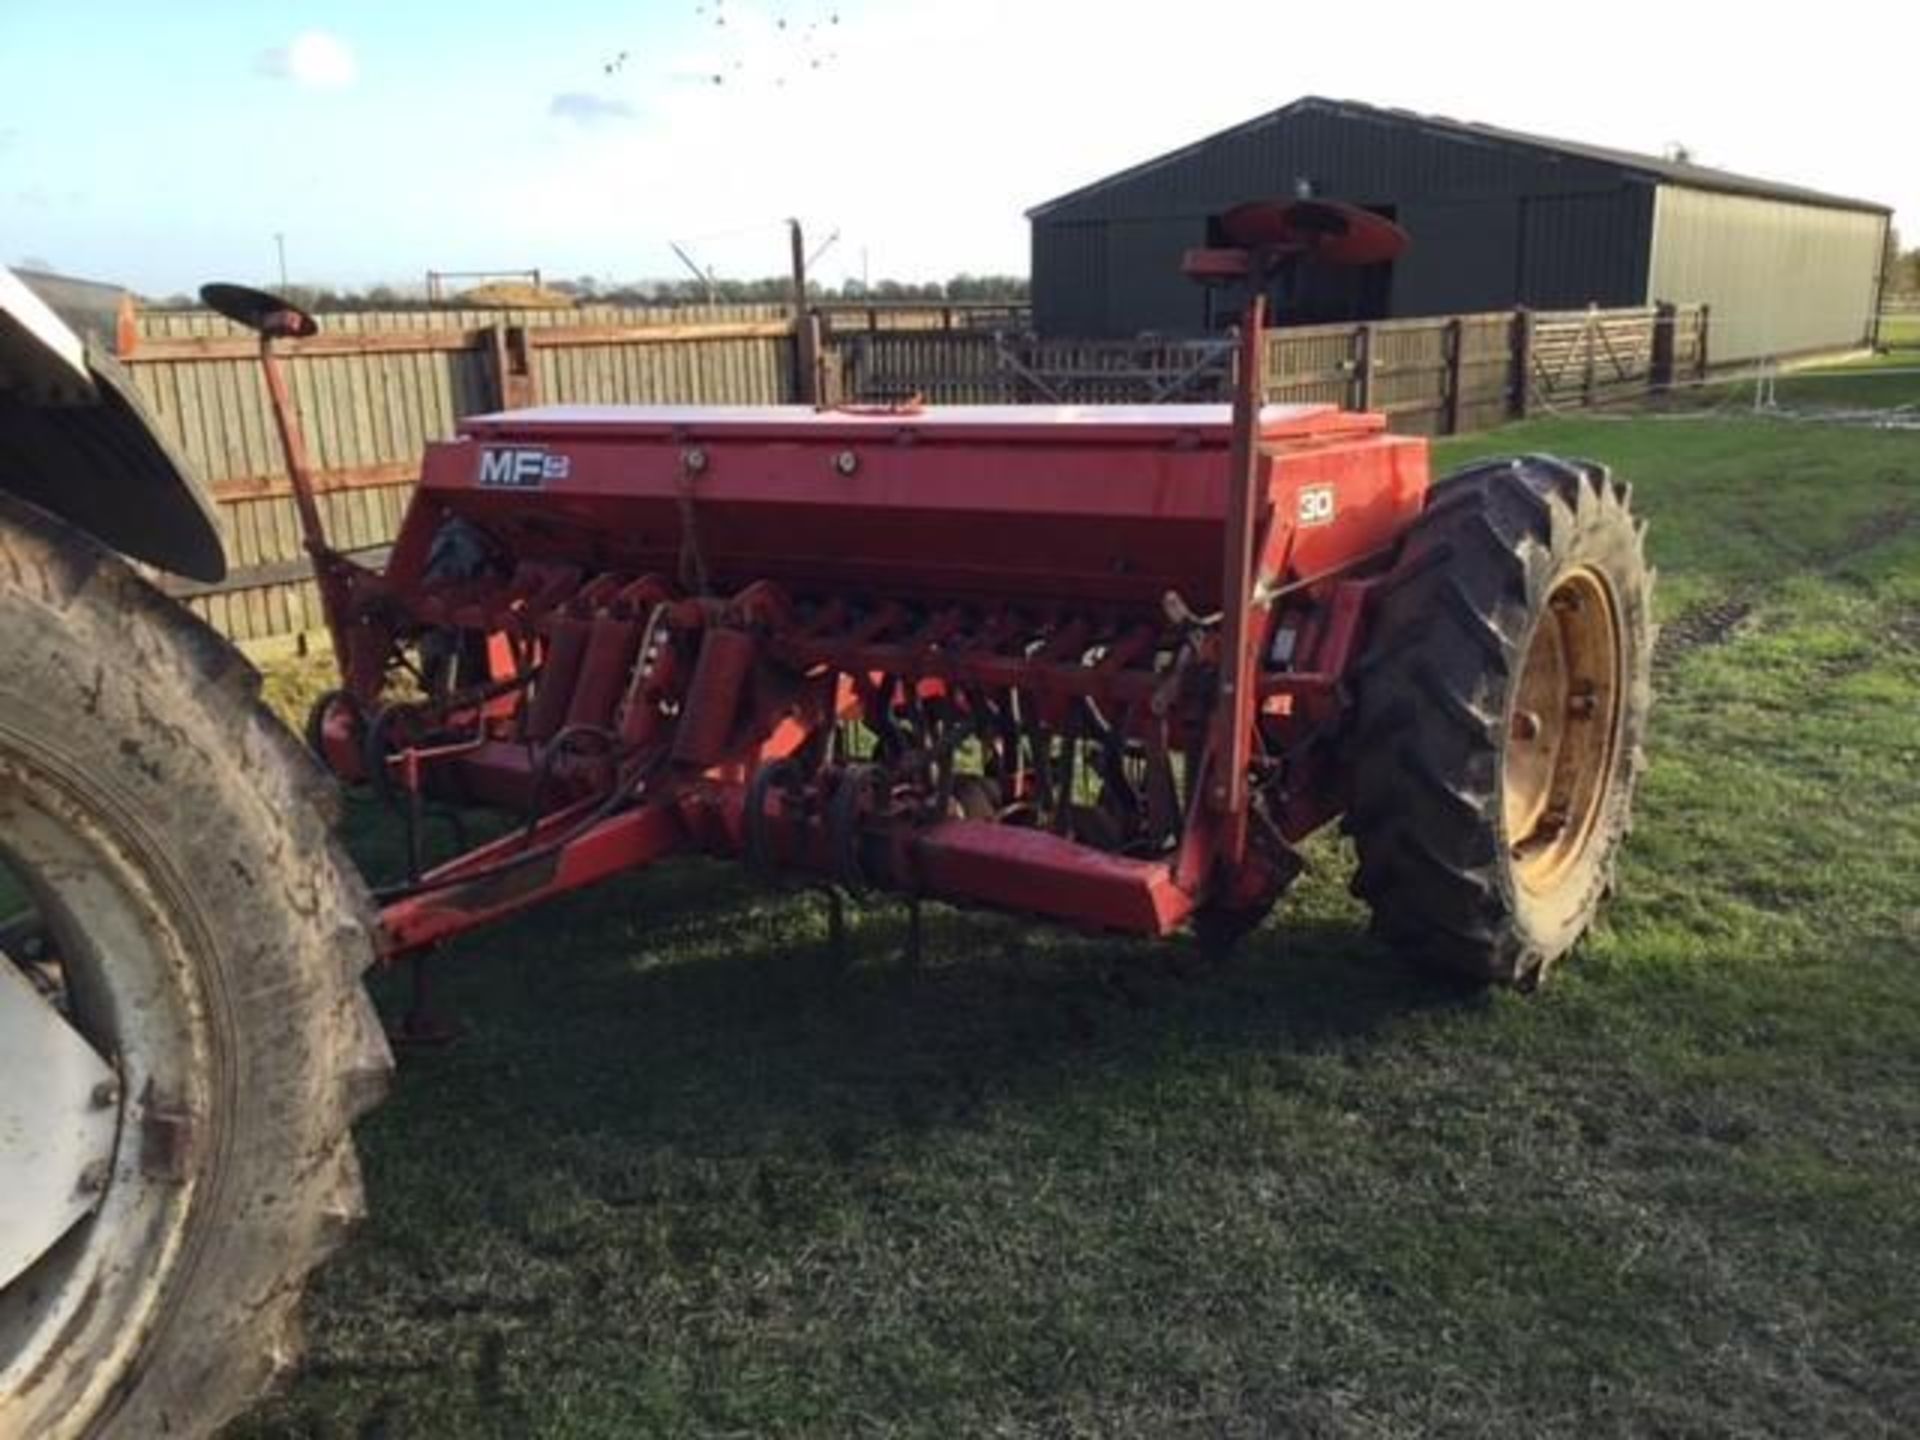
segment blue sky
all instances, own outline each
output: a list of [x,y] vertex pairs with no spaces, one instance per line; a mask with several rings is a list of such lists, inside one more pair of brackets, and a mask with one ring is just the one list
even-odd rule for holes
[[1683,139],[1704,162],[1886,201],[1920,233],[1920,178],[1898,76],[1873,69],[1871,55],[1920,41],[1920,19],[1907,7],[1834,0],[1773,27],[1762,12],[1621,0],[1603,11],[1495,3],[1291,5],[1275,0],[1143,5],[1056,0],[680,0],[671,3],[238,0],[0,0],[0,260],[35,259],[164,294],[216,275],[272,279],[275,232],[284,233],[293,279],[356,284],[417,281],[425,269],[541,266],[549,275],[676,275],[672,239],[727,276],[775,273],[786,263],[781,216],[800,215],[816,243],[840,233],[818,267],[830,282],[861,271],[917,278],[1026,267],[1025,208],[1067,188],[1311,92],[1344,96],[1645,150]]

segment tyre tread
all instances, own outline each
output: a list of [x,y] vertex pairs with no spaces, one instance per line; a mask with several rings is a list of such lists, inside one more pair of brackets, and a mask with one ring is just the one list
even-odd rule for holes
[[[253,892],[272,884],[279,893],[249,903],[278,905],[286,916],[286,958],[225,982],[237,1029],[288,1006],[290,988],[302,1014],[280,1017],[274,1040],[295,1029],[294,1058],[264,1062],[305,1067],[278,1082],[308,1102],[286,1112],[289,1133],[277,1142],[314,1161],[292,1167],[301,1178],[282,1207],[245,1199],[224,1217],[233,1225],[274,1230],[222,1252],[272,1257],[250,1274],[214,1275],[210,1264],[193,1264],[175,1282],[180,1294],[167,1302],[176,1318],[149,1342],[102,1415],[66,1418],[88,1435],[109,1437],[212,1433],[257,1400],[264,1387],[298,1362],[298,1306],[311,1271],[339,1246],[364,1211],[363,1185],[350,1129],[384,1095],[393,1064],[386,1038],[362,978],[374,961],[375,916],[368,893],[333,831],[334,787],[262,702],[259,671],[204,622],[161,594],[116,555],[31,506],[0,494],[0,597],[53,612],[55,622],[103,666],[123,667],[139,706],[154,705],[153,726],[185,752],[165,757],[171,781],[221,787],[273,843],[260,858],[260,876],[225,880]],[[225,768],[218,777],[184,773],[201,763]],[[228,953],[255,959],[235,940]],[[73,666],[72,653],[49,662]],[[209,892],[223,880],[201,877]],[[274,976],[296,974],[293,987]]]
[[[1518,923],[1504,857],[1498,781],[1504,696],[1530,636],[1535,595],[1542,595],[1557,558],[1601,526],[1610,545],[1624,539],[1643,598],[1650,581],[1644,562],[1644,529],[1628,512],[1631,489],[1596,462],[1530,455],[1477,462],[1436,482],[1398,560],[1375,594],[1368,644],[1355,669],[1356,706],[1347,756],[1353,791],[1342,826],[1354,841],[1358,862],[1350,888],[1372,908],[1375,933],[1420,965],[1478,982],[1529,984],[1561,951],[1542,944]],[[1644,602],[1623,703],[1642,718],[1650,701]],[[1629,738],[1625,770],[1628,788],[1645,763],[1637,729]],[[1614,836],[1600,858],[1600,870],[1611,880]]]

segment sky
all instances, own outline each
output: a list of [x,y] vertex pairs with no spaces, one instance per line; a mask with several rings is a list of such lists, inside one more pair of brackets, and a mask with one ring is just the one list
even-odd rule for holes
[[1349,98],[1653,153],[1679,141],[1702,163],[1884,202],[1920,241],[1920,156],[1899,71],[1876,62],[1920,42],[1920,9],[1844,0],[1780,10],[1632,0],[1580,7],[1464,0],[1146,4],[1076,0],[459,0],[0,0],[0,256],[167,295],[213,277],[276,280],[279,236],[295,283],[418,285],[425,270],[540,268],[548,278],[684,276],[672,244],[724,277],[780,274],[788,263],[784,216],[803,220],[820,280],[1026,272],[1029,206],[1307,94]]

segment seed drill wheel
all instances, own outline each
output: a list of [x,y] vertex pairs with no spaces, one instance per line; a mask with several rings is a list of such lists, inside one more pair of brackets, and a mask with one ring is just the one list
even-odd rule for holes
[[1598,465],[1533,456],[1476,465],[1439,482],[1376,600],[1368,649],[1357,670],[1352,801],[1345,824],[1360,858],[1352,888],[1372,907],[1375,931],[1417,962],[1478,981],[1530,984],[1579,940],[1611,885],[1616,850],[1628,827],[1651,696],[1651,576],[1630,507],[1630,489]]
[[30,509],[0,497],[0,1437],[207,1436],[252,1401],[297,1355],[296,1307],[307,1276],[361,1211],[360,1181],[348,1126],[383,1090],[391,1060],[360,979],[373,954],[363,890],[333,844],[324,808],[331,791],[296,743],[259,707],[253,670],[198,621],[167,603],[117,559]]

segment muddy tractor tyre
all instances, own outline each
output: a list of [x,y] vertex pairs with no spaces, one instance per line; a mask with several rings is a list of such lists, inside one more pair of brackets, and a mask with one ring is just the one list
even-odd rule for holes
[[1370,905],[1376,933],[1416,963],[1473,981],[1529,985],[1576,944],[1611,887],[1616,851],[1628,828],[1651,700],[1651,577],[1627,487],[1597,464],[1533,456],[1478,464],[1439,481],[1373,604],[1368,645],[1356,672],[1351,804],[1344,824],[1359,854],[1352,889]]
[[259,704],[253,669],[212,632],[140,580],[121,560],[34,510],[0,495],[0,952],[0,1437],[192,1437],[210,1434],[259,1396],[297,1355],[296,1309],[309,1274],[361,1212],[361,1183],[348,1129],[385,1088],[391,1057],[361,982],[373,951],[365,892],[331,839],[329,787],[297,744]]

